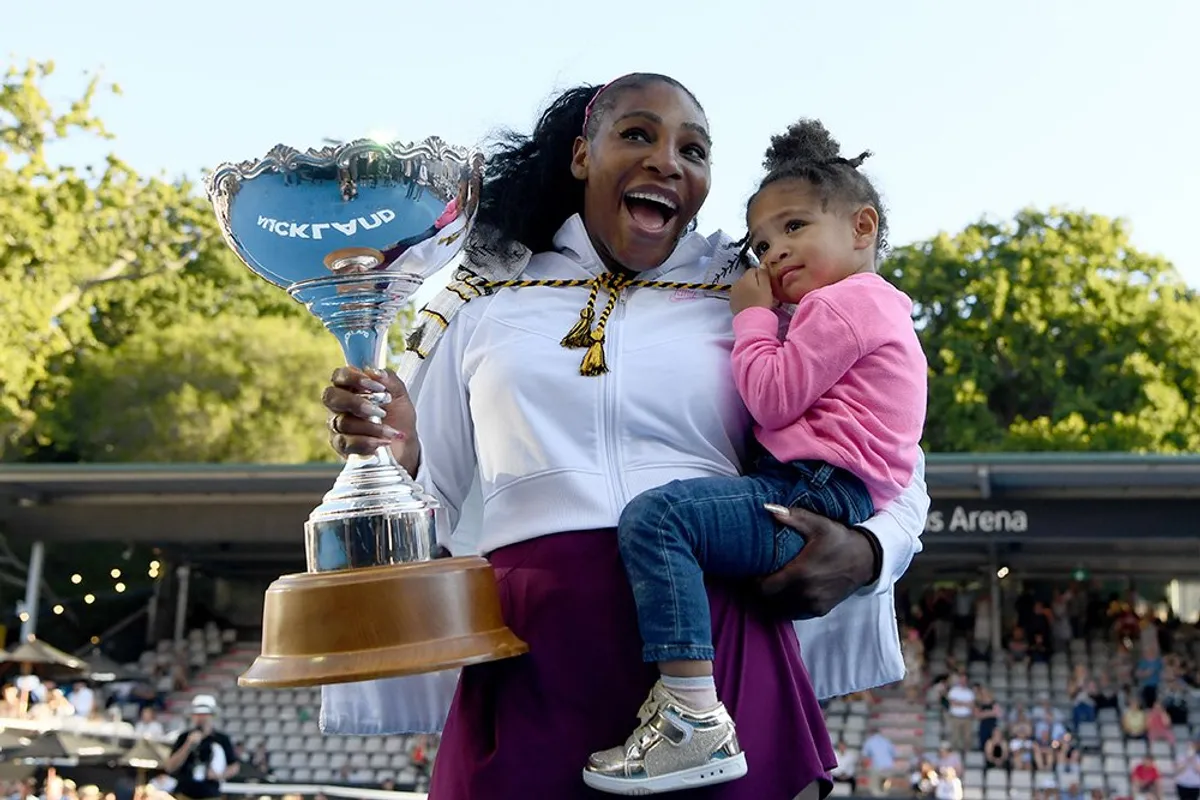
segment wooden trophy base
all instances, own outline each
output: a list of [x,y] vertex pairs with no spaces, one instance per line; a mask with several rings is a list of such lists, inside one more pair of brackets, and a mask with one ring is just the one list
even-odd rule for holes
[[292,688],[351,682],[431,672],[516,656],[527,652],[529,647],[509,630],[503,622],[493,567],[484,558],[462,557],[412,563],[282,576],[271,584],[264,600],[262,653],[238,680],[240,686],[262,688]]

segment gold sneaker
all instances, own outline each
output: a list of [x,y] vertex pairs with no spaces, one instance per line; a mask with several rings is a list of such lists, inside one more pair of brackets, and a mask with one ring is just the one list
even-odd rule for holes
[[639,712],[640,724],[623,745],[593,754],[583,772],[584,783],[595,789],[619,795],[645,795],[699,787],[735,780],[747,774],[746,758],[738,743],[733,721],[722,704],[707,712],[698,712],[683,705],[658,682]]

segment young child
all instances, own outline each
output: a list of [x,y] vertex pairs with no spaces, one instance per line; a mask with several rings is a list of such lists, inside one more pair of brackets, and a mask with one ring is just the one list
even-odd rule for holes
[[[593,755],[583,777],[589,786],[617,794],[651,794],[741,778],[748,770],[731,718],[717,697],[712,672],[711,621],[703,575],[762,576],[776,571],[797,555],[805,543],[799,533],[778,523],[771,513],[796,504],[853,527],[865,521],[909,484],[915,466],[926,409],[927,364],[911,321],[911,300],[874,272],[887,229],[879,194],[858,168],[868,153],[849,160],[839,156],[839,145],[819,122],[804,120],[774,138],[764,161],[769,172],[748,204],[748,248],[762,265],[748,270],[730,292],[735,340],[732,357],[736,385],[755,422],[755,443],[746,476],[679,480],[636,497],[620,517],[619,542],[637,605],[646,662],[657,662],[662,676],[639,713],[641,724],[623,745]],[[774,305],[796,305],[783,342]]]

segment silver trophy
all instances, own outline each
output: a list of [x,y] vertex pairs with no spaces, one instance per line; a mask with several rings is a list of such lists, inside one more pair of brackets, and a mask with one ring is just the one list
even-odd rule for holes
[[[470,233],[482,180],[483,157],[431,137],[416,144],[358,141],[302,152],[279,144],[262,159],[218,166],[207,180],[207,190],[226,242],[252,271],[302,303],[339,339],[347,363],[361,369],[386,365],[388,327],[425,279],[457,257]],[[517,655],[528,648],[504,626],[491,567],[481,558],[435,559],[435,502],[383,447],[369,457],[350,456],[335,483],[305,524],[306,573],[282,576],[269,587],[264,606],[263,652],[239,681],[242,685],[265,687],[307,686],[429,672]]]

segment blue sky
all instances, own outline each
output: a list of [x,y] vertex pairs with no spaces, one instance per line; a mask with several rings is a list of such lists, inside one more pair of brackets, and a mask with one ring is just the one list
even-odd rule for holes
[[368,4],[212,0],[178,7],[122,0],[103,3],[56,0],[7,4],[0,16],[0,52],[13,59],[52,58],[59,64],[51,95],[66,102],[93,70],[122,85],[124,96],[103,98],[98,109],[118,139],[113,145],[70,145],[58,154],[75,161],[92,158],[111,148],[143,171],[198,176],[205,166],[262,155],[276,141],[302,147],[337,138],[386,133],[409,140],[435,134],[461,145],[477,143],[499,125],[526,128],[553,91],[579,82],[601,82],[633,70],[666,72],[688,84],[707,108],[715,141],[713,191],[701,215],[702,229],[737,229],[768,138],[800,116],[820,117],[850,151],[875,150],[869,165],[889,208],[896,245],[959,228],[983,215],[1008,216],[1023,206],[1067,205],[1131,220],[1136,246],[1169,257],[1194,286],[1200,286],[1200,262],[1193,245],[1200,118],[1195,86],[1200,73],[1200,2],[955,2],[864,0],[852,4],[795,0],[567,3],[562,0],[446,3],[380,2]]

